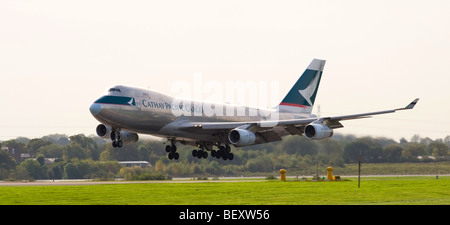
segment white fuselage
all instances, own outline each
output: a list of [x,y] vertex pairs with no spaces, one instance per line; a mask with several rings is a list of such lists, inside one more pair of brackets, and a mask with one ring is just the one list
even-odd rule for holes
[[176,137],[181,138],[187,141],[194,140],[201,140],[215,142],[220,142],[224,138],[208,133],[199,133],[182,131],[178,125],[187,121],[204,122],[229,122],[252,121],[274,121],[284,119],[288,119],[311,118],[316,116],[311,114],[302,114],[279,111],[278,108],[265,109],[261,109],[231,104],[208,102],[174,98],[166,94],[151,90],[140,88],[125,86],[115,86],[109,90],[108,94],[101,97],[91,105],[90,110],[94,117],[103,124],[107,125],[116,130],[123,130],[131,132],[146,134],[162,137]]

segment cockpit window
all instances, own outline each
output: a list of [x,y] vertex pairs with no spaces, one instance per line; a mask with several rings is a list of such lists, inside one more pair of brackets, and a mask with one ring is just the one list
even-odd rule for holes
[[118,88],[111,88],[110,87],[109,92],[117,92],[121,93],[121,90]]

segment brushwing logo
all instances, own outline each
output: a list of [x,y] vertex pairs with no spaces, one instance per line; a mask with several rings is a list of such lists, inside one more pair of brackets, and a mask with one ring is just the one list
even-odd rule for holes
[[128,103],[129,105],[133,106],[137,105],[135,103],[135,99],[133,96]]
[[315,91],[317,88],[319,80],[319,76],[320,77],[318,73],[317,72],[314,78],[311,82],[305,89],[299,90],[298,90],[300,94],[309,104],[311,107],[313,104],[311,100],[311,97],[314,95]]

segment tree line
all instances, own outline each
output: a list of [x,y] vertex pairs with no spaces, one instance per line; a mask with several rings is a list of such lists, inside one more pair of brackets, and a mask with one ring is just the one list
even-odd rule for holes
[[[119,148],[113,148],[109,141],[95,136],[89,137],[82,134],[70,136],[56,134],[34,139],[21,138],[5,141],[0,144],[4,150],[0,152],[0,179],[99,179],[103,180],[119,178],[132,179],[167,179],[172,176],[235,176],[262,175],[275,172],[282,168],[295,171],[300,171],[304,174],[314,174],[318,166],[330,166],[343,168],[347,165],[357,163],[361,156],[362,163],[394,163],[417,162],[434,162],[449,161],[450,135],[442,139],[433,140],[415,135],[409,141],[403,138],[399,141],[387,138],[357,137],[350,135],[336,135],[328,139],[317,141],[308,140],[300,136],[286,136],[283,141],[232,149],[234,160],[224,160],[211,157],[204,159],[199,159],[191,154],[194,147],[177,144],[180,157],[179,161],[169,160],[162,140],[149,139]],[[127,168],[120,165],[117,161],[147,161],[152,165],[148,168]],[[30,154],[31,158],[21,161],[14,158],[6,149],[13,149],[17,152]],[[46,163],[46,159],[53,159],[53,163]]]

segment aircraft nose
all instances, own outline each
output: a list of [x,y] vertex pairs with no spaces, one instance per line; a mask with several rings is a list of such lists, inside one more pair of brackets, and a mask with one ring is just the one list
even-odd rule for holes
[[101,105],[96,103],[95,103],[91,105],[89,109],[92,115],[94,115],[94,116],[99,114],[101,109]]

